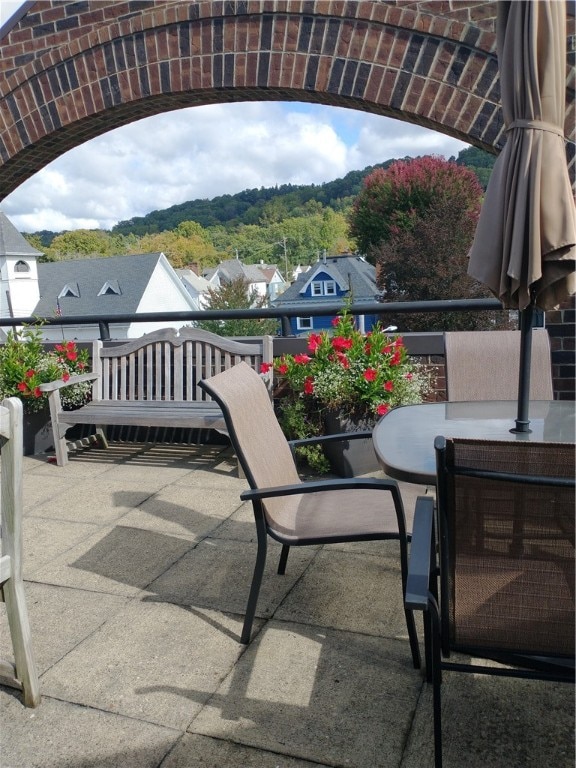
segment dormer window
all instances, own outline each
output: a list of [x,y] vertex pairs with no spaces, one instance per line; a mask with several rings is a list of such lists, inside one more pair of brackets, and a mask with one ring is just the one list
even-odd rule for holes
[[116,279],[111,281],[106,281],[98,293],[98,296],[109,295],[121,295],[120,287]]
[[311,294],[313,297],[318,296],[336,296],[336,282],[333,280],[327,280],[325,281],[313,281],[311,284]]
[[29,264],[22,260],[18,260],[20,261],[17,261],[14,267],[14,271],[18,273],[25,273],[30,272],[30,268]]
[[77,283],[73,283],[71,284],[66,284],[62,289],[58,295],[58,298],[68,298],[70,297],[79,298],[80,294],[79,287]]

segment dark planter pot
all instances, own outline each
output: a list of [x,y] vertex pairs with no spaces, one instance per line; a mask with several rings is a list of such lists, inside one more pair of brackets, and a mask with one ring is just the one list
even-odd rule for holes
[[[324,445],[324,451],[334,473],[341,477],[350,477],[375,472],[380,469],[371,438],[356,439],[330,442]],[[356,432],[366,430],[372,430],[375,424],[375,419],[345,417],[337,413],[327,413],[324,420],[326,434],[334,434],[344,432]]]
[[24,413],[23,428],[24,455],[30,456],[46,452],[54,447],[50,418],[48,410],[43,410],[38,412]]

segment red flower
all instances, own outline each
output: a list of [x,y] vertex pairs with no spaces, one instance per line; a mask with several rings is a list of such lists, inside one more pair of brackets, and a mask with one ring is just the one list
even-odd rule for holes
[[[272,364],[267,362],[262,362],[260,366],[260,373],[265,374],[267,374],[270,370],[272,368]],[[80,362],[79,367],[83,367],[81,363]]]
[[380,351],[384,354],[390,354],[393,350],[393,344],[388,344]]
[[25,376],[28,379],[32,378],[35,374],[36,373],[34,369],[30,369],[26,371]]
[[61,352],[65,351],[65,349],[64,345],[60,344],[56,344],[55,346],[55,350],[59,352]]
[[281,375],[285,375],[288,371],[288,365],[284,363],[280,363],[277,368],[277,372]]
[[315,352],[320,345],[322,337],[318,334],[311,333],[309,337],[308,346],[309,351]]
[[19,382],[17,385],[17,389],[22,392],[26,392],[28,389],[28,385],[24,382]]
[[350,364],[348,358],[345,354],[341,352],[336,352],[336,356],[343,368],[348,369],[350,368]]
[[374,381],[375,381],[378,375],[378,373],[376,369],[371,368],[368,368],[364,371],[363,375],[364,379],[369,382]]
[[413,378],[413,374],[410,372],[406,374],[405,377],[408,381],[411,381]]
[[331,321],[332,326],[337,326],[339,322],[340,318],[338,317],[334,317]]
[[41,391],[39,387],[36,387],[34,390],[33,394],[35,398],[39,398],[41,397],[43,393]]
[[65,382],[67,382],[69,380],[70,376],[71,375],[67,372],[64,372],[62,376],[62,380]]
[[390,365],[399,365],[401,362],[402,357],[400,351],[396,351],[393,355],[390,361]]
[[82,370],[86,367],[84,362],[80,362],[82,361],[78,362],[78,367],[81,371]]
[[352,347],[353,343],[352,339],[348,339],[344,337],[339,336],[332,339],[332,346],[335,350],[340,351],[348,350]]
[[74,361],[76,360],[78,356],[77,352],[73,351],[67,351],[66,356],[69,361]]
[[382,416],[384,416],[389,410],[389,406],[386,404],[380,404],[379,406],[378,404],[376,411],[377,415]]
[[394,388],[394,384],[392,380],[387,380],[384,385],[384,389],[388,392],[392,392]]
[[296,354],[294,357],[294,362],[298,364],[304,364],[309,363],[311,359],[308,355],[304,354]]
[[309,376],[305,379],[304,384],[304,393],[308,395],[309,395],[313,394],[314,390],[314,384],[313,377]]

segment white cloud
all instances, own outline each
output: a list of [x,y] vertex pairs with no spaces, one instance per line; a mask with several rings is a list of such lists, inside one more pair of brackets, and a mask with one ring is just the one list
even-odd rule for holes
[[184,109],[148,118],[110,132],[69,151],[33,176],[2,202],[2,209],[20,231],[96,228],[110,229],[117,222],[190,200],[240,192],[244,190],[290,183],[295,184],[322,183],[391,158],[425,154],[456,155],[466,144],[418,126],[357,111],[307,104],[249,102]]

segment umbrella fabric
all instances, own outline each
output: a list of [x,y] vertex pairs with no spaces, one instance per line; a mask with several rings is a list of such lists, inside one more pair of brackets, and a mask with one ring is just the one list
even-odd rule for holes
[[524,309],[531,303],[545,310],[554,309],[576,291],[574,260],[576,256],[576,210],[568,174],[564,138],[566,71],[566,8],[564,0],[514,0],[507,2],[498,3],[497,51],[499,63],[502,107],[506,134],[506,143],[495,164],[486,193],[470,255],[468,273],[488,287],[506,308]]

